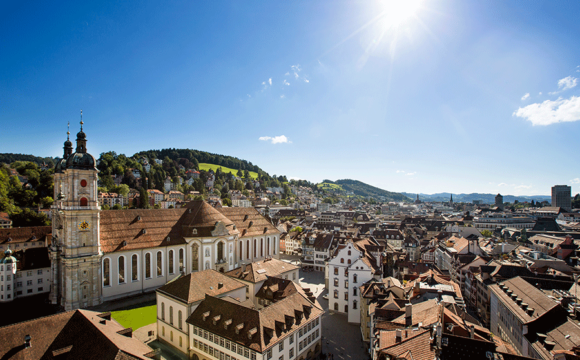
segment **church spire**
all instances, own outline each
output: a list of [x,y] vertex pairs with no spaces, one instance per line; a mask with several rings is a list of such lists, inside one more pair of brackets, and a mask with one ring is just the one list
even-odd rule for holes
[[81,111],[81,122],[80,120],[81,129],[79,133],[77,135],[77,145],[76,152],[79,153],[86,153],[86,135],[83,131],[83,126],[84,122],[82,120],[82,109]]
[[66,159],[73,153],[72,141],[71,143],[70,138],[70,121],[67,126],[67,139],[64,144],[64,153],[63,158]]

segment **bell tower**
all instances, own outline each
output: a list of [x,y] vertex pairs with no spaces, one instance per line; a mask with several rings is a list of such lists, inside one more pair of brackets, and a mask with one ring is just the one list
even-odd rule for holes
[[53,304],[60,304],[67,310],[82,308],[98,305],[102,302],[101,271],[100,225],[100,207],[98,203],[97,192],[98,171],[94,157],[86,151],[87,138],[83,130],[82,111],[81,112],[81,127],[76,140],[77,145],[76,152],[72,153],[72,144],[65,143],[65,153],[63,159],[58,164],[55,173],[55,205],[53,205],[53,242],[50,249],[52,264],[52,280],[50,297]]

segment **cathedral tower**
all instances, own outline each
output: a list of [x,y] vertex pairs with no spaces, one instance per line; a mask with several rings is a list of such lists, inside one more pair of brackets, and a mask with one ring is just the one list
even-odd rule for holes
[[86,146],[87,140],[83,129],[82,114],[81,110],[81,129],[76,138],[77,148],[72,154],[72,144],[69,139],[65,142],[63,159],[59,161],[55,169],[54,203],[52,207],[53,213],[53,241],[50,249],[51,255],[52,281],[50,298],[53,304],[60,304],[67,310],[82,308],[98,305],[102,302],[101,275],[100,263],[101,253],[99,238],[99,229],[100,208],[98,203],[97,192],[98,171],[95,166],[95,158],[87,152]]

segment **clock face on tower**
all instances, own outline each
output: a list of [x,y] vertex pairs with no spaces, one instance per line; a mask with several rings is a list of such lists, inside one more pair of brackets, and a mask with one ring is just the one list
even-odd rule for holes
[[87,230],[91,227],[90,226],[89,222],[85,221],[81,221],[83,222],[79,222],[78,226],[79,230]]

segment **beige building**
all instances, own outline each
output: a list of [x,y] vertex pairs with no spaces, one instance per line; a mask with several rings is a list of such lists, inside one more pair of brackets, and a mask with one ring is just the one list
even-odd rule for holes
[[205,270],[178,278],[156,290],[157,318],[157,335],[159,340],[172,346],[185,354],[189,354],[188,345],[190,341],[189,328],[185,322],[197,307],[205,298],[206,294],[217,297],[228,297],[241,302],[246,301],[246,286],[240,282],[213,270]]

